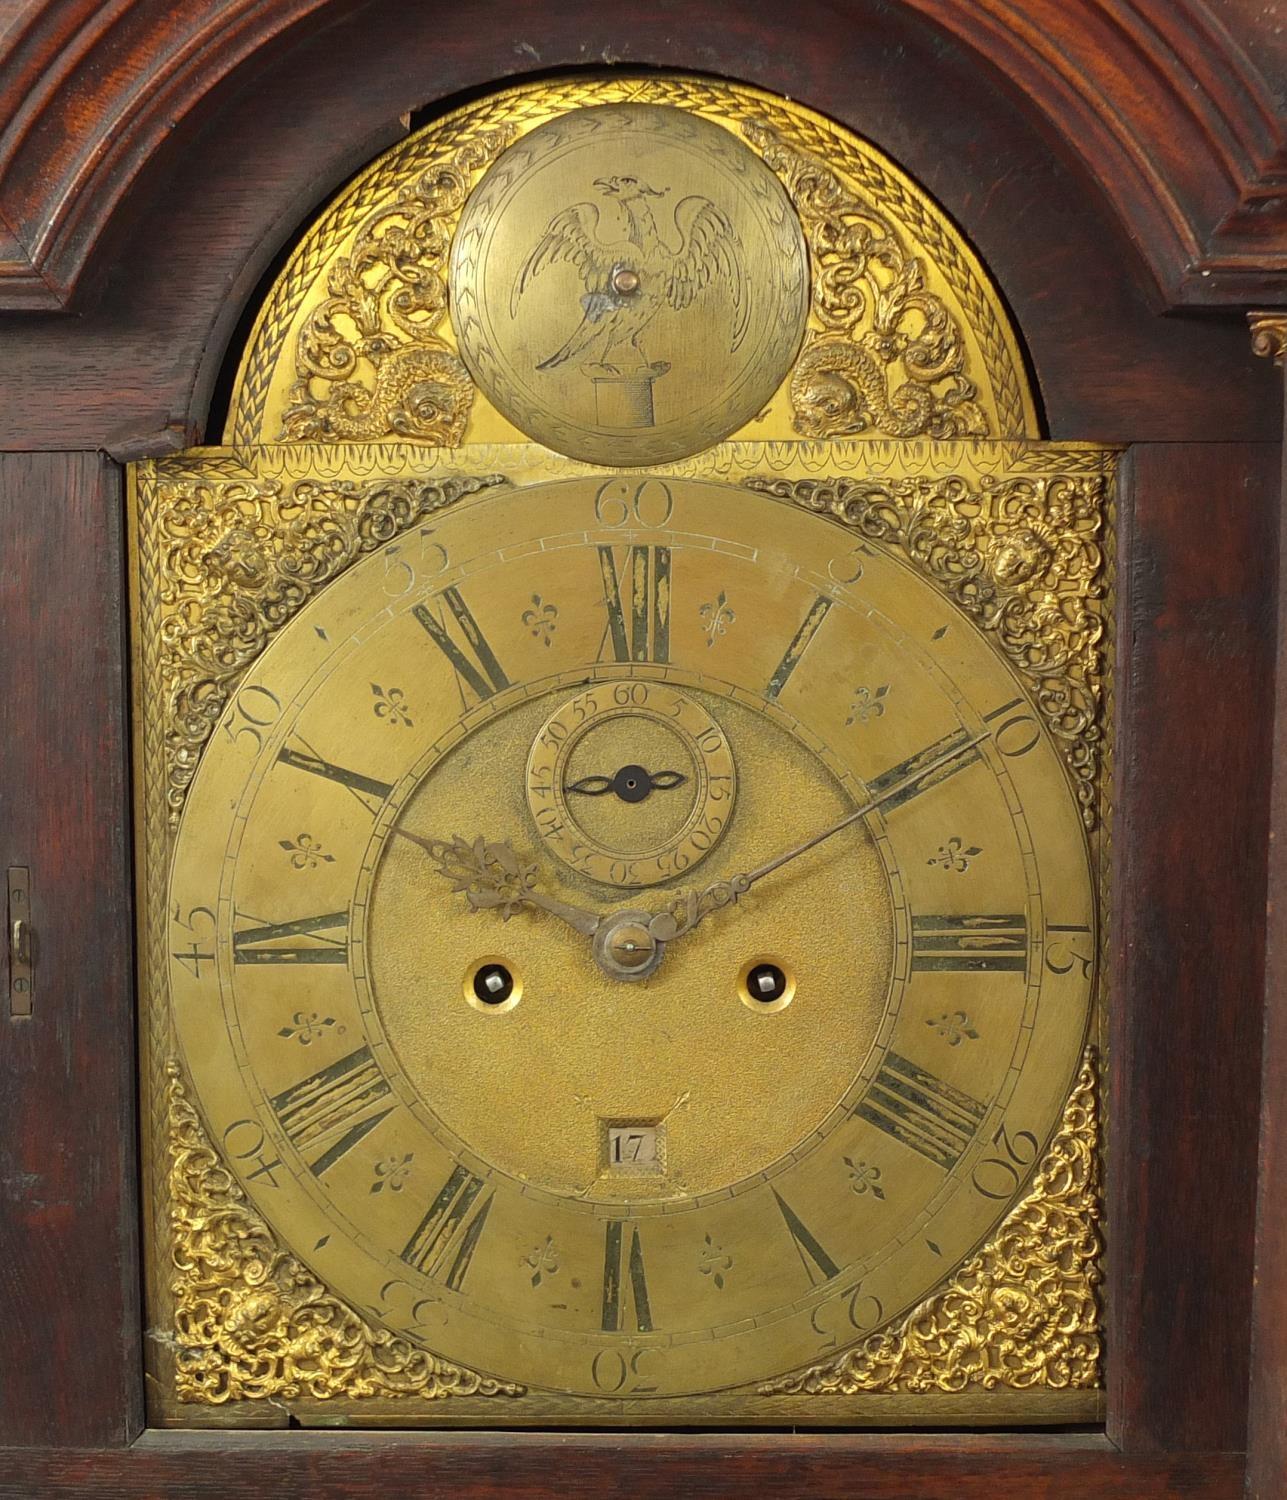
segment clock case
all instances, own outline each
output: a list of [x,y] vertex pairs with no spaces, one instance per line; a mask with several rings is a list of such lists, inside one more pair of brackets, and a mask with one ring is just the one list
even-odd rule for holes
[[[32,1019],[8,1026],[4,1141],[23,1173],[6,1175],[6,1346],[0,1401],[9,1482],[25,1492],[208,1484],[225,1495],[288,1473],[340,1494],[432,1474],[465,1490],[505,1474],[511,1493],[543,1493],[554,1456],[576,1454],[576,1478],[560,1484],[593,1493],[629,1464],[636,1488],[744,1483],[773,1492],[995,1493],[1238,1493],[1244,1474],[1247,1395],[1252,1370],[1251,1484],[1274,1494],[1282,1349],[1273,1258],[1264,1261],[1253,1357],[1250,1342],[1266,831],[1270,758],[1278,455],[1274,388],[1232,322],[1158,322],[1156,300],[1213,300],[1237,310],[1273,289],[1271,236],[1244,248],[1241,271],[1210,258],[1211,288],[1187,284],[1162,226],[1119,180],[1112,188],[1121,222],[1136,223],[1152,280],[1117,234],[1098,190],[1066,171],[1016,107],[955,43],[903,16],[866,18],[876,48],[860,57],[844,37],[783,56],[770,24],[751,20],[736,42],[718,27],[724,67],[848,115],[838,81],[870,78],[863,129],[886,142],[957,211],[1010,295],[1040,373],[1049,432],[1132,444],[1122,471],[1117,809],[1111,1111],[1108,1426],[1104,1436],[844,1437],[729,1439],[478,1437],[435,1445],[304,1435],[199,1441],[143,1435],[130,1028],[130,900],[126,864],[120,467],[93,449],[106,445],[121,459],[156,449],[173,409],[181,441],[198,435],[209,383],[189,383],[184,397],[154,396],[199,349],[227,307],[219,260],[240,257],[251,278],[300,198],[323,191],[379,140],[392,100],[425,95],[398,60],[417,21],[401,13],[344,34],[338,54],[314,44],[260,57],[282,100],[322,99],[329,55],[381,82],[347,105],[351,156],[318,139],[292,161],[294,189],[272,171],[286,127],[232,86],[187,126],[185,162],[161,155],[118,217],[102,208],[99,222],[128,237],[150,221],[184,226],[116,276],[80,277],[103,238],[90,227],[59,249],[86,316],[68,336],[19,320],[4,464],[5,543],[23,587],[6,595],[7,658],[7,786],[28,789],[5,808],[11,862],[32,866],[38,967]],[[1001,203],[970,196],[979,173],[951,160],[953,131],[934,127],[935,112],[972,121],[995,162],[1040,164],[1041,190],[988,171]],[[237,200],[224,241],[211,241],[197,207],[228,162],[229,130],[242,145],[237,167],[257,193]],[[639,39],[655,60],[678,63],[715,22],[697,9],[666,39]],[[136,336],[140,355],[129,383],[104,393],[97,346],[118,359]],[[500,54],[472,33],[447,49],[481,80]],[[1066,47],[1086,58],[1086,20],[1076,6],[1047,19]],[[1043,257],[1008,231],[1020,204],[1040,205]],[[1256,87],[1244,57],[1212,95],[1227,112]],[[183,266],[184,296],[144,314],[165,262]],[[926,108],[911,124],[892,102],[900,67]],[[589,14],[552,26],[555,51],[602,22]],[[1191,163],[1175,215],[1201,219]],[[1188,11],[1164,75],[1204,23]],[[1273,1109],[1265,1114],[1266,1168],[1277,1150]],[[38,303],[11,274],[12,306]],[[757,67],[746,50],[755,35],[770,44]],[[1281,1065],[1272,1012],[1268,1067]],[[1268,1213],[1260,1231],[1266,1248],[1280,1231]],[[154,30],[154,59],[178,42]]]

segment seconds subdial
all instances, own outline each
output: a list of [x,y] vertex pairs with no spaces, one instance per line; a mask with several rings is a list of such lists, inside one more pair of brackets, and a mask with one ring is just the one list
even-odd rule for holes
[[596,880],[619,887],[647,887],[681,876],[713,850],[726,830],[735,806],[737,779],[733,754],[722,728],[694,698],[662,683],[627,680],[600,683],[564,703],[546,720],[531,746],[526,773],[526,802],[546,848],[571,867]]

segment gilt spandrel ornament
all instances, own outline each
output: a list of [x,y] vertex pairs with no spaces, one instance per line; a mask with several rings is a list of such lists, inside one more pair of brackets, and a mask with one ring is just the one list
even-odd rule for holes
[[721,127],[675,108],[659,105],[604,105],[564,115],[527,134],[488,170],[463,210],[452,252],[453,321],[463,358],[488,398],[525,433],[565,454],[597,462],[637,464],[686,456],[729,433],[764,407],[789,369],[803,333],[809,293],[806,247],[798,220],[778,180],[749,148]]
[[[174,1329],[165,1341],[173,1354],[176,1389],[180,1401],[213,1405],[252,1400],[413,1399],[424,1402],[457,1397],[520,1397],[522,1388],[437,1359],[414,1343],[375,1326],[328,1292],[327,1288],[282,1246],[245,1196],[207,1138],[176,1062],[166,1068],[166,1105],[169,1133],[170,1288],[174,1299]],[[386,1178],[398,1182],[397,1167]]]

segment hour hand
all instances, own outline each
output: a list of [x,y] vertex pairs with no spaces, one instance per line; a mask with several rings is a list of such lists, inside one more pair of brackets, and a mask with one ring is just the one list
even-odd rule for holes
[[442,876],[451,882],[453,889],[464,894],[473,910],[498,909],[505,921],[524,905],[551,913],[585,936],[593,937],[601,922],[597,914],[546,895],[535,887],[537,865],[524,863],[508,841],[489,841],[480,836],[471,841],[458,835],[448,839],[428,838],[400,828],[396,831],[428,853]]

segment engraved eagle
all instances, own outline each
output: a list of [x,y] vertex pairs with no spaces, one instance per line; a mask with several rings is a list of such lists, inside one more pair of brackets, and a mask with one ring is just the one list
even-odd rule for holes
[[519,272],[511,293],[511,316],[532,282],[551,265],[569,261],[581,276],[586,290],[579,300],[583,318],[564,344],[536,365],[544,371],[577,359],[616,374],[663,373],[670,365],[653,366],[640,345],[641,336],[665,306],[679,312],[691,305],[718,278],[728,298],[731,312],[730,353],[739,347],[748,329],[749,299],[743,247],[730,219],[708,198],[690,194],[676,204],[668,232],[678,236],[678,245],[662,235],[649,200],[664,198],[669,189],[656,189],[632,174],[595,179],[594,187],[620,209],[619,224],[625,227],[624,237],[608,243],[600,238],[600,208],[591,200],[574,204],[553,215]]

